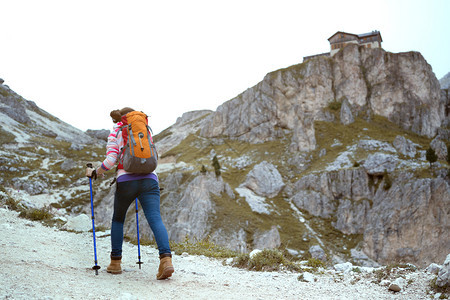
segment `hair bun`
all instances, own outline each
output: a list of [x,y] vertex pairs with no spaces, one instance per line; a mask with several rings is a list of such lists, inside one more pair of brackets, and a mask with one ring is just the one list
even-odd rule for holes
[[120,110],[114,110],[110,112],[110,115],[113,120],[114,123],[120,122],[121,120],[121,114]]

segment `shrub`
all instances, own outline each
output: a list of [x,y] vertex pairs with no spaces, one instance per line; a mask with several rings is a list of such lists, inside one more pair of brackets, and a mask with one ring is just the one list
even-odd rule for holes
[[312,270],[316,270],[320,267],[325,268],[325,263],[319,259],[315,258],[311,258],[307,261],[306,265],[312,268],[314,269]]
[[[436,284],[437,280],[437,276],[431,280],[429,284],[430,287],[433,292],[438,293],[443,293],[442,295],[450,293],[450,286],[447,284],[442,287],[440,287]],[[440,298],[443,299],[445,298]]]
[[222,174],[221,173],[220,169],[221,167],[218,160],[217,155],[215,155],[212,160],[212,166],[213,166],[215,171],[216,177],[218,177]]
[[261,271],[270,271],[279,270],[280,265],[284,263],[285,259],[282,253],[278,250],[264,249],[264,250],[256,254],[250,259],[248,263],[248,267],[250,270]]
[[53,216],[50,212],[49,208],[47,207],[43,207],[45,208],[37,209],[27,209],[22,211],[19,215],[19,217],[25,218],[34,221],[43,221],[48,220],[53,218]]
[[426,160],[429,161],[430,165],[431,168],[432,164],[432,163],[436,162],[438,158],[436,154],[434,149],[430,147],[426,150]]
[[342,103],[336,100],[329,102],[328,107],[331,110],[335,111],[339,111],[341,108]]
[[392,181],[386,169],[384,171],[384,176],[383,174],[384,180],[384,190],[388,190],[390,189],[392,185]]
[[449,163],[450,165],[450,143],[447,147],[447,163]]
[[235,259],[234,257],[233,264],[234,267],[243,268],[247,268],[249,260],[250,260],[249,254],[246,253],[238,255]]
[[203,164],[200,172],[203,174],[203,175],[207,173],[207,170],[205,166]]
[[248,254],[242,254],[236,257],[233,262],[234,267],[244,268],[255,271],[275,271],[279,270],[284,267],[288,269],[288,270],[300,272],[304,270],[300,266],[292,262],[285,257],[282,252],[276,249],[266,249],[256,254],[251,258],[250,258]]
[[17,211],[21,209],[20,202],[21,201],[17,201],[10,197],[7,197],[5,201],[5,205],[11,210],[13,210]]

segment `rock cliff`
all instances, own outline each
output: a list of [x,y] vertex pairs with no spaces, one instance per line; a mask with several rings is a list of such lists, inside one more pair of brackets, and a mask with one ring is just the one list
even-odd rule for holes
[[337,229],[345,234],[363,234],[364,245],[363,250],[372,258],[381,263],[388,263],[394,261],[412,261],[428,264],[444,257],[450,246],[450,239],[444,237],[449,227],[450,187],[448,178],[429,178],[417,180],[414,174],[407,172],[398,172],[391,187],[385,187],[387,178],[368,174],[363,167],[309,175],[299,180],[295,185],[292,199],[295,205],[315,216],[333,220],[332,225]]
[[[262,142],[279,138],[285,128],[293,132],[291,151],[307,151],[314,150],[316,145],[314,126],[314,121],[329,121],[331,117],[325,109],[333,102],[343,102],[347,100],[352,113],[369,119],[374,114],[383,116],[405,129],[430,137],[434,136],[445,120],[445,104],[441,98],[440,86],[430,66],[420,53],[412,52],[393,54],[380,49],[366,49],[350,44],[332,58],[322,57],[310,60],[298,65],[270,73],[260,83],[233,99],[219,106],[215,112],[209,116],[206,125],[202,128],[201,135],[209,138],[223,136],[253,142]],[[342,107],[348,109],[347,104]]]

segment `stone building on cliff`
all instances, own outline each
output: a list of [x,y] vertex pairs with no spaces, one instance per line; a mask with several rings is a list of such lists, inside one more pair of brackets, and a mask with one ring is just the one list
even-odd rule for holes
[[339,31],[332,35],[328,40],[330,44],[330,52],[314,55],[304,57],[303,61],[316,57],[321,56],[332,56],[338,52],[342,48],[349,44],[357,44],[364,47],[371,48],[381,48],[382,38],[380,32],[376,30],[368,33],[359,34],[355,34]]

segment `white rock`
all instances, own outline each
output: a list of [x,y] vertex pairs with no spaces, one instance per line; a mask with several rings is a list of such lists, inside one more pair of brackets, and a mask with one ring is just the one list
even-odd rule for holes
[[389,290],[396,292],[401,292],[399,291],[403,290],[406,285],[406,280],[404,278],[400,277],[396,279],[395,280],[395,281],[389,285]]
[[265,161],[263,161],[255,166],[248,174],[245,181],[241,186],[249,189],[256,193],[257,195],[270,198],[276,196],[285,185],[280,174],[275,166]]
[[435,263],[431,263],[425,270],[426,272],[437,275],[442,268],[443,267]]
[[450,284],[450,254],[448,254],[444,263],[441,269],[438,274],[438,279],[437,277],[436,284],[440,287],[442,287]]
[[315,245],[310,247],[309,252],[313,258],[314,258],[318,259],[322,261],[326,261],[326,255],[324,250],[318,245]]
[[405,156],[408,156],[412,158],[415,157],[416,153],[416,146],[413,142],[408,139],[407,140],[404,136],[398,135],[395,139],[393,143],[394,146],[399,153]]
[[345,262],[347,263],[338,264],[334,265],[334,269],[337,271],[345,273],[350,271],[351,270],[353,266],[350,262]]
[[436,154],[440,160],[445,160],[447,157],[447,148],[445,143],[439,139],[438,138],[434,138],[430,144],[430,145],[435,151]]
[[356,264],[361,266],[368,267],[379,267],[380,265],[376,262],[372,260],[363,252],[355,249],[351,249],[351,256]]
[[262,233],[256,232],[254,235],[253,243],[254,247],[261,249],[271,249],[278,248],[281,244],[281,239],[280,234],[276,226],[272,226],[272,228],[268,231]]
[[389,143],[376,140],[360,140],[358,143],[357,147],[369,151],[379,150],[382,151],[395,153],[396,149],[389,144]]
[[382,280],[380,283],[381,286],[388,286],[392,283],[388,280]]
[[340,119],[342,124],[346,125],[350,124],[354,122],[354,118],[352,113],[350,105],[347,99],[346,99],[342,102],[340,114]]
[[395,156],[382,153],[376,153],[368,156],[363,166],[368,174],[373,175],[382,175],[385,170],[389,173],[393,171],[396,167],[398,163],[398,158]]
[[244,197],[246,201],[249,205],[252,211],[259,213],[270,214],[269,207],[270,209],[270,205],[265,202],[265,198],[257,195],[252,191],[249,189],[242,187],[240,187],[235,189],[241,197]]
[[72,230],[80,232],[86,232],[92,229],[92,224],[91,217],[85,214],[81,214],[77,216],[69,218],[65,226],[66,229]]
[[259,249],[255,249],[249,253],[249,256],[251,260],[256,254],[257,254],[263,251]]
[[299,252],[296,250],[287,248],[286,250],[287,250],[290,255],[295,256],[299,255]]
[[303,281],[308,282],[315,282],[315,276],[312,274],[308,272],[304,272],[302,273],[303,275]]

